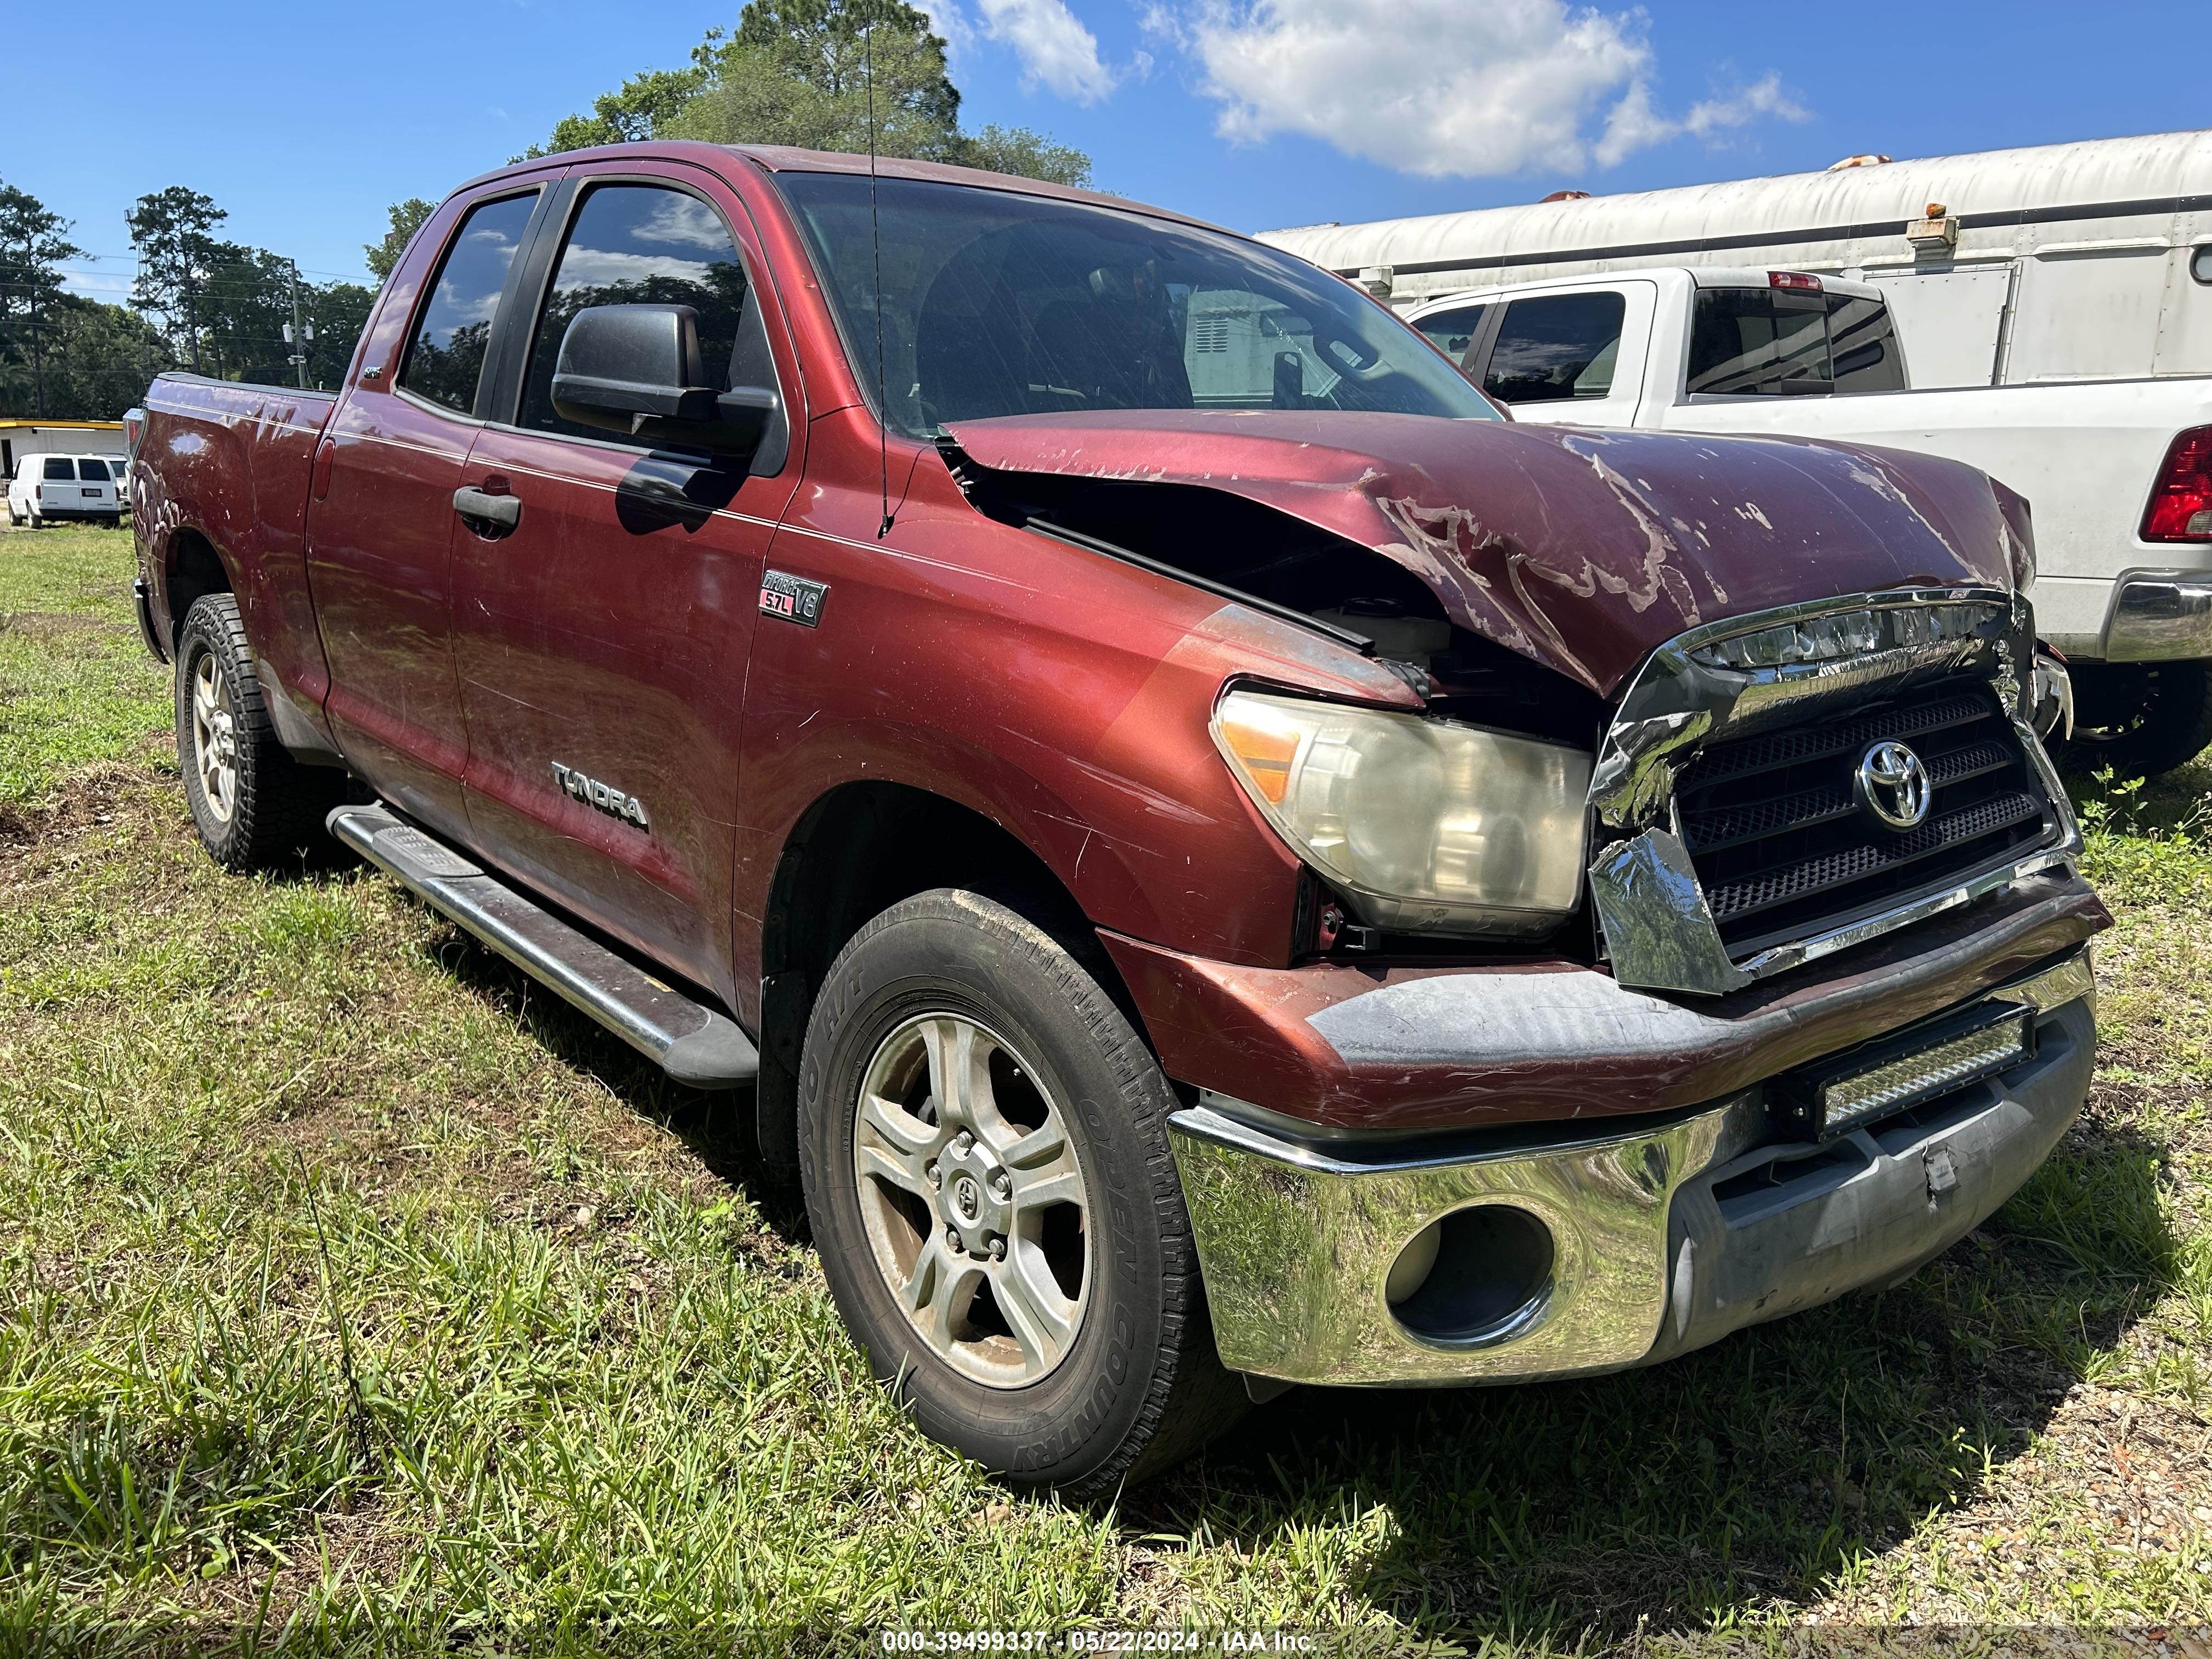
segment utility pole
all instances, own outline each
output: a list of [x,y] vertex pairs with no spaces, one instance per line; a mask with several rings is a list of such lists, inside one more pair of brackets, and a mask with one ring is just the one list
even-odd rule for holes
[[295,367],[298,384],[302,390],[307,387],[307,356],[306,346],[310,335],[302,318],[300,302],[296,260],[288,262],[290,266],[291,305],[293,321],[285,332],[286,343],[293,349],[289,360]]
[[43,420],[47,413],[44,390],[41,331],[40,322],[38,289],[33,286],[30,299],[30,316],[34,373],[35,415]]

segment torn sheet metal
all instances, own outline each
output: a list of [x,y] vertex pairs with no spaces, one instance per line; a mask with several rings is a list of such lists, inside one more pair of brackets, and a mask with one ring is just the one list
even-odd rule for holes
[[963,420],[950,430],[973,464],[989,470],[1210,487],[1259,502],[1383,554],[1423,579],[1459,624],[1609,696],[1657,645],[1714,622],[1817,597],[1888,588],[1972,586],[2011,591],[2019,538],[1990,481],[1975,470],[1938,458],[1791,439],[1594,430],[1342,411],[1125,410]]

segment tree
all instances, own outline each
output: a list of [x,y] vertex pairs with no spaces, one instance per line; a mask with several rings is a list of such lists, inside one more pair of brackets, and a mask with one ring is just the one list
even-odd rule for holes
[[979,132],[965,139],[957,161],[963,165],[1078,187],[1086,187],[1091,183],[1091,163],[1087,155],[1079,149],[1054,143],[1030,129],[986,125]]
[[417,198],[411,198],[387,208],[390,228],[380,242],[364,246],[365,264],[380,282],[387,281],[415,232],[435,212],[436,204]]
[[179,185],[142,197],[125,219],[142,268],[132,294],[134,307],[159,314],[172,354],[199,371],[202,365],[198,306],[199,289],[219,246],[210,233],[228,216],[210,197]]
[[[106,420],[119,418],[125,410],[143,399],[153,376],[174,366],[159,332],[130,308],[62,293],[45,314],[46,416],[56,419]],[[18,407],[16,399],[0,391],[0,407]]]
[[650,137],[692,139],[716,143],[773,143],[853,152],[873,147],[880,155],[979,166],[1073,185],[1089,181],[1089,157],[1027,129],[989,126],[971,136],[959,128],[961,94],[948,78],[945,41],[930,30],[928,15],[900,0],[748,0],[734,35],[710,29],[686,69],[643,71],[596,100],[591,114],[566,117],[532,155]]
[[307,345],[308,384],[329,390],[341,384],[377,296],[375,290],[361,284],[339,281],[316,289],[307,302],[313,337]]
[[19,362],[27,356],[31,367],[33,412],[42,417],[49,414],[45,372],[46,346],[42,334],[46,316],[63,290],[63,278],[57,266],[64,259],[85,257],[84,251],[66,240],[70,223],[46,209],[39,199],[14,186],[0,184],[0,323],[5,323],[5,349]]

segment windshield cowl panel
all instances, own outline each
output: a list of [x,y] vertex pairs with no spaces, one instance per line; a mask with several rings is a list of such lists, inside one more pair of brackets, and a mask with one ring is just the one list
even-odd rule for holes
[[909,179],[833,173],[775,174],[823,282],[855,376],[895,431],[930,438],[956,420],[1121,410],[1338,410],[1496,420],[1500,413],[1428,342],[1390,312],[1330,274],[1260,244],[1185,222],[1081,202]]
[[1937,458],[1798,440],[1595,430],[1382,413],[1184,410],[977,419],[954,422],[948,434],[968,462],[989,471],[1202,486],[1253,500],[1394,560],[1434,592],[1452,621],[1607,696],[1656,645],[1703,623],[1836,594],[1910,586],[2011,586],[2008,532],[1990,481],[1976,470]]

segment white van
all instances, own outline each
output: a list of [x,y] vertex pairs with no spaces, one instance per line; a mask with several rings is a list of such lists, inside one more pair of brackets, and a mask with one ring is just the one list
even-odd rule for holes
[[50,520],[82,520],[97,521],[112,529],[120,526],[122,503],[108,457],[35,454],[22,459],[8,489],[8,515],[10,525],[41,528]]

